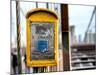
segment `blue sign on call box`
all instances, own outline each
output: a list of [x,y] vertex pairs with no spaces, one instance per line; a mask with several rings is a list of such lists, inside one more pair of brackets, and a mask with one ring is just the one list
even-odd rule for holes
[[37,43],[37,50],[41,52],[44,52],[48,50],[48,41],[46,40],[38,40]]

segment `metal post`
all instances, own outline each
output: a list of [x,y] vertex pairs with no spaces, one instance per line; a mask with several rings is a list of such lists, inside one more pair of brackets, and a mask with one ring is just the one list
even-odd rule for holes
[[20,18],[19,5],[19,1],[17,0],[16,3],[16,20],[17,32],[17,45],[18,57],[18,73],[21,74],[22,72],[21,61],[20,48]]
[[[63,70],[66,71],[70,71],[70,67],[69,54],[69,24],[68,11],[68,4],[61,4],[61,18],[62,32],[62,42],[63,46],[62,44],[64,50],[63,51]],[[65,39],[66,39],[66,40],[65,41]],[[66,60],[65,61],[65,59],[66,59]]]

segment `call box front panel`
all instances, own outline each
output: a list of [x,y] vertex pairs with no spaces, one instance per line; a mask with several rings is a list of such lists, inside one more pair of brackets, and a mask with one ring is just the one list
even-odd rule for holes
[[54,23],[40,22],[32,22],[30,27],[31,29],[31,38],[30,36],[31,40],[30,39],[31,43],[31,49],[30,47],[31,51],[30,52],[31,60],[54,60],[55,59],[55,55],[54,48],[55,48],[54,45]]

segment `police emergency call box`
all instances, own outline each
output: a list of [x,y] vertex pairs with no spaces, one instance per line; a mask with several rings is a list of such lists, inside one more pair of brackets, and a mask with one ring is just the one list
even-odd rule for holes
[[26,28],[27,45],[26,50],[26,54],[27,66],[33,67],[46,66],[53,66],[57,65],[58,51],[58,19],[57,15],[53,12],[47,9],[37,8],[35,9],[34,9],[28,12],[26,16],[26,24],[27,22],[26,26],[27,30]]

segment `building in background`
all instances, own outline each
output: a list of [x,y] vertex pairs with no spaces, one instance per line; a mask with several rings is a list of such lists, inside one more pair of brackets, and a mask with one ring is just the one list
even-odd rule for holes
[[91,32],[87,32],[85,37],[84,40],[85,43],[94,44],[96,44],[96,33]]

